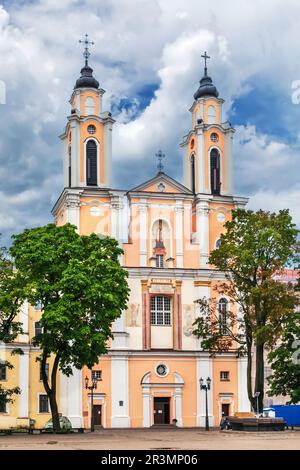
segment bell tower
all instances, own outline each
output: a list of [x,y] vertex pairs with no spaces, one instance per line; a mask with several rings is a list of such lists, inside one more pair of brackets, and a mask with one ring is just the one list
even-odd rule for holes
[[183,151],[183,172],[184,184],[196,194],[206,194],[214,196],[229,196],[233,195],[232,175],[232,142],[234,131],[229,122],[222,123],[222,107],[224,100],[219,97],[219,93],[211,78],[207,73],[207,61],[210,57],[206,52],[203,56],[205,63],[204,70],[204,74],[200,81],[200,85],[194,96],[194,101],[190,111],[192,115],[192,128],[181,144]]
[[102,112],[102,97],[105,91],[99,87],[99,82],[93,77],[93,69],[89,66],[88,61],[90,54],[88,45],[95,44],[88,40],[88,35],[86,34],[85,39],[79,42],[84,44],[84,51],[85,65],[81,70],[81,74],[75,84],[70,100],[71,110],[64,133],[60,137],[64,144],[64,188],[70,188],[91,187],[98,188],[100,187],[111,188],[112,184],[112,126],[114,122],[110,112]]

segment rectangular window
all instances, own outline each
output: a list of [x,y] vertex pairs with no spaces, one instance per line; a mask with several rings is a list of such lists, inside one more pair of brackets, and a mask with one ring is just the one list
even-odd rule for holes
[[171,325],[171,298],[164,296],[151,296],[151,324],[158,326],[162,325],[163,326],[167,326]]
[[229,375],[229,371],[220,371],[220,380],[223,381],[230,381]]
[[92,373],[92,380],[94,380],[101,381],[102,379],[102,371],[100,370],[93,370]]
[[38,321],[36,322],[35,323],[35,336],[36,336],[43,333],[43,328],[40,322]]
[[39,413],[48,413],[49,411],[49,405],[48,396],[46,394],[43,394],[39,395]]
[[0,364],[0,380],[5,381],[7,378],[7,368],[5,364]]
[[0,413],[6,413],[7,411],[7,403],[0,403]]
[[164,266],[164,256],[162,255],[157,255],[156,260],[156,267],[159,268],[163,268]]
[[[46,364],[46,368],[45,366],[47,378],[49,377],[49,364]],[[42,381],[42,376],[41,363],[40,366],[40,381]]]

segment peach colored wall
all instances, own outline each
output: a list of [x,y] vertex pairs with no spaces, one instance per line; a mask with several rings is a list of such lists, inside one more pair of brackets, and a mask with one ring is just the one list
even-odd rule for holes
[[[163,389],[168,391],[169,395],[161,392],[161,389],[153,387],[151,391],[152,396],[172,396],[175,390],[171,387],[168,387],[168,383],[174,383],[174,372],[179,373],[185,381],[182,391],[182,413],[184,426],[195,426],[196,422],[196,415],[197,393],[195,377],[196,377],[196,363],[195,359],[191,357],[177,358],[171,356],[162,358],[150,356],[146,357],[130,357],[129,364],[130,409],[131,423],[132,427],[142,427],[143,421],[143,411],[142,392],[141,379],[147,372],[151,372],[150,383],[162,383],[167,385]],[[154,371],[155,365],[162,361],[167,364],[169,368],[169,375],[164,378],[157,377]],[[173,409],[171,400],[170,410],[171,414],[170,419],[173,420]],[[153,399],[151,402],[151,412],[153,416]]]
[[[214,407],[213,407],[215,419],[215,425],[218,426],[220,419],[220,408],[219,410],[221,394],[228,394],[233,393],[232,397],[234,404],[234,411],[231,405],[230,414],[232,414],[238,411],[238,377],[237,362],[235,358],[224,357],[222,358],[213,358],[213,377],[212,377],[214,400]],[[229,371],[230,381],[220,381],[220,371]],[[224,403],[229,403],[229,401],[225,401]]]
[[[83,235],[87,235],[94,232],[96,233],[100,233],[104,235],[109,235],[111,232],[111,221],[110,206],[110,202],[109,198],[100,198],[96,196],[94,197],[84,197],[80,200],[86,204],[80,207],[80,233]],[[92,216],[90,213],[90,209],[95,206],[100,209],[101,212],[99,216]]]
[[[111,422],[111,361],[109,356],[101,356],[98,364],[93,367],[93,370],[102,370],[102,381],[98,381],[97,388],[94,393],[97,394],[105,394],[106,410],[106,426],[110,428]],[[82,371],[82,379],[83,401],[83,419],[85,428],[90,428],[91,417],[90,415],[91,399],[88,395],[89,391],[85,389],[85,379],[86,375],[89,379],[90,384],[91,382],[91,372],[86,366]],[[102,404],[102,424],[103,426],[104,414],[104,406],[100,399],[94,398],[94,405]]]
[[[210,208],[214,210],[209,213],[209,245],[210,251],[215,249],[215,241],[219,238],[221,233],[225,233],[224,224],[229,220],[231,220],[231,211],[235,207],[232,205],[226,205],[225,208],[219,202],[218,204],[211,203]],[[225,221],[220,223],[217,219],[217,214],[220,212],[225,215]],[[230,212],[226,211],[230,210]]]

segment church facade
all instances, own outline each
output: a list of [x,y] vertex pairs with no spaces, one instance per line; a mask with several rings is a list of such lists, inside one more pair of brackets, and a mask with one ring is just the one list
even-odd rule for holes
[[[129,190],[115,189],[112,185],[113,171],[112,141],[114,120],[110,112],[102,110],[102,97],[104,93],[86,60],[70,98],[71,109],[62,135],[64,188],[52,211],[56,224],[61,225],[69,222],[76,225],[80,234],[108,235],[117,239],[124,252],[121,261],[129,275],[130,296],[127,309],[113,325],[114,338],[111,342],[107,353],[92,370],[93,377],[98,380],[92,407],[90,391],[85,388],[85,378],[91,375],[91,370],[75,370],[71,377],[59,376],[59,411],[70,419],[75,427],[89,427],[92,413],[96,424],[105,427],[146,427],[175,423],[180,427],[205,426],[205,392],[200,386],[200,379],[211,381],[208,393],[208,411],[210,425],[218,426],[221,416],[250,410],[246,385],[246,359],[238,357],[235,350],[213,356],[201,349],[201,342],[193,333],[193,324],[199,313],[196,300],[204,297],[215,299],[221,323],[225,321],[227,308],[235,309],[225,297],[216,298],[215,284],[224,277],[208,264],[209,253],[218,246],[218,240],[233,209],[245,206],[248,200],[233,194],[232,149],[234,130],[229,123],[222,121],[222,100],[205,69],[190,110],[190,131],[181,141],[183,177],[181,183],[166,175],[160,163],[157,174]],[[25,305],[22,320],[30,335],[19,339],[27,353],[14,361],[23,361],[22,365],[15,364],[21,389],[29,387],[6,412],[20,417],[32,417],[42,426],[50,416],[46,401],[41,408],[40,395],[44,394],[35,357],[39,352],[30,344],[38,325],[40,310]],[[163,159],[160,151],[157,158]]]

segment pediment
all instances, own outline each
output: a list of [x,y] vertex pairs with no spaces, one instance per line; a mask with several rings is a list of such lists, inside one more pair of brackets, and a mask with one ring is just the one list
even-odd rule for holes
[[162,172],[160,172],[153,178],[128,191],[131,192],[141,192],[162,193],[182,193],[192,195],[192,191],[174,179]]

